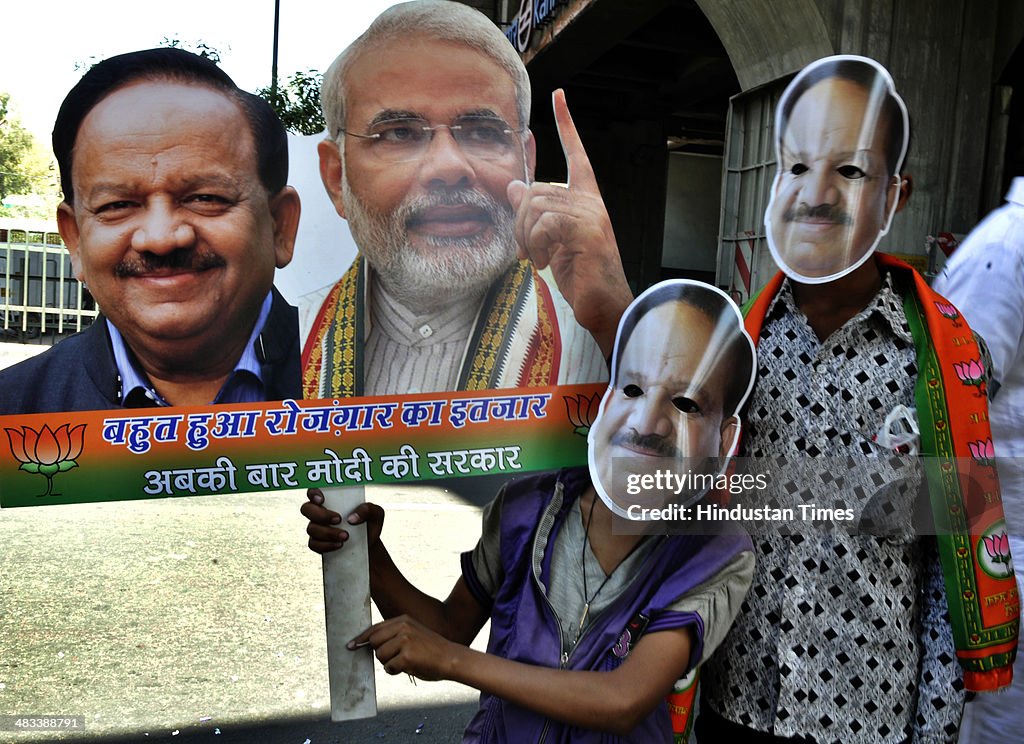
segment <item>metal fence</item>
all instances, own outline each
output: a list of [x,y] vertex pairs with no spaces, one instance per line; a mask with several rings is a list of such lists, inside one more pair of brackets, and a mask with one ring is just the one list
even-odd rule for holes
[[83,285],[74,278],[70,257],[57,231],[53,227],[6,219],[0,222],[0,341],[53,343],[65,335],[79,331],[88,326],[98,315],[95,302]]
[[774,139],[774,112],[787,78],[741,93],[730,99],[722,196],[717,284],[728,288],[736,302],[744,302],[774,274],[776,267],[768,248],[764,225],[764,216],[776,167]]

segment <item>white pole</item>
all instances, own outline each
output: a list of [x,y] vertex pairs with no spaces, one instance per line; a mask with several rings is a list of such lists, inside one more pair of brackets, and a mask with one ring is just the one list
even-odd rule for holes
[[[377,712],[373,654],[369,646],[353,651],[346,649],[347,642],[371,625],[368,558],[365,525],[345,525],[349,538],[343,549],[323,554],[323,567],[329,676],[332,722],[376,716]],[[365,499],[363,487],[323,488],[325,507],[347,517]]]

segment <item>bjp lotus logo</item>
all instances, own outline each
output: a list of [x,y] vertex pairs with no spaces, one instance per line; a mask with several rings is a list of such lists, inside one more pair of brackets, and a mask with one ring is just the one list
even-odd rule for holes
[[962,362],[957,362],[952,365],[957,376],[964,385],[973,386],[977,388],[975,395],[981,398],[984,394],[984,368],[979,359]]
[[65,472],[77,466],[77,459],[83,450],[85,423],[69,429],[70,424],[64,424],[54,431],[45,423],[41,430],[37,431],[27,426],[5,429],[8,437],[12,454],[21,463],[19,469],[30,473],[43,475],[47,480],[47,491],[38,497],[53,496],[53,479],[56,474]]
[[978,564],[986,573],[996,578],[1005,578],[1013,575],[1013,569],[1011,551],[1005,521],[1000,520],[994,524],[979,537],[975,546],[975,552],[978,560]]
[[968,442],[968,447],[972,458],[981,465],[990,466],[994,464],[995,457],[994,446],[991,438]]
[[935,304],[937,309],[942,316],[953,322],[954,327],[959,327],[962,325],[959,321],[960,314],[956,307],[950,303],[936,301]]
[[573,433],[586,437],[595,417],[599,407],[600,395],[596,393],[589,397],[582,394],[578,394],[574,396],[563,396],[569,420],[574,427]]

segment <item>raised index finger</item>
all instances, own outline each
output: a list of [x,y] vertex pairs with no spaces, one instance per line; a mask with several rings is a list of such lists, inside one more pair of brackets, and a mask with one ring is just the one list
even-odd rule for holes
[[552,99],[553,111],[560,141],[567,164],[567,177],[568,185],[571,189],[594,190],[598,189],[596,178],[585,150],[569,111],[563,89],[555,89]]

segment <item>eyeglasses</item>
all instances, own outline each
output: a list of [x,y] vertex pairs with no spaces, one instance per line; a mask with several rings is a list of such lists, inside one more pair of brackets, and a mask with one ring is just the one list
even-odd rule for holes
[[340,133],[369,141],[372,151],[382,160],[393,163],[415,161],[423,157],[438,130],[447,129],[462,151],[469,157],[492,161],[507,160],[520,152],[520,130],[513,129],[503,119],[487,116],[460,116],[450,124],[430,125],[426,120],[416,117],[399,118],[381,121],[372,124],[366,133],[358,133],[342,129]]

